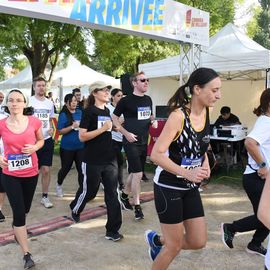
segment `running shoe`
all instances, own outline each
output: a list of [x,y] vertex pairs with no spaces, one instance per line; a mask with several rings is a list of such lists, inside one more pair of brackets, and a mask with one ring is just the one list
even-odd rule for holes
[[133,210],[133,208],[129,201],[129,199],[130,198],[126,197],[127,198],[123,197],[123,192],[120,192],[120,201],[123,209],[126,210]]
[[32,258],[32,255],[28,252],[24,255],[23,259],[24,263],[24,269],[29,269],[35,266],[35,264]]
[[144,219],[144,215],[140,206],[136,206],[138,207],[135,207],[135,220],[139,220]]
[[154,239],[157,235],[158,234],[154,231],[152,230],[148,230],[146,231],[145,232],[145,240],[149,246],[148,250],[149,256],[152,261],[154,261],[157,256],[160,252],[162,248],[162,246],[158,246],[154,243]]
[[60,185],[56,184],[56,196],[62,198],[63,196],[63,194],[62,185]]
[[123,239],[123,235],[118,232],[114,233],[115,232],[107,232],[105,236],[105,239],[109,240],[113,240],[111,241],[116,242],[122,239]]
[[255,254],[265,257],[266,253],[267,253],[267,249],[265,248],[261,245],[258,245],[260,246],[254,244],[251,242],[250,242],[247,247],[246,250],[247,252],[251,254]]
[[0,222],[4,222],[5,220],[5,216],[3,214],[1,210],[0,211]]
[[227,246],[227,247],[232,249],[233,247],[233,238],[234,240],[235,233],[230,231],[228,228],[228,224],[224,223],[223,224],[222,222],[221,227],[222,240],[225,246]]
[[42,206],[43,204],[45,208],[52,208],[53,206],[53,205],[50,201],[48,197],[42,197],[41,202]]
[[76,223],[80,222],[80,214],[77,214],[72,211],[71,210],[71,214],[72,220]]

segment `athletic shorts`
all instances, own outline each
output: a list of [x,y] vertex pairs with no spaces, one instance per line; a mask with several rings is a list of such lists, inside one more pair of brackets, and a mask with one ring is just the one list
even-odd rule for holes
[[0,168],[0,193],[4,193],[5,191],[3,186],[1,182],[2,172],[2,168]]
[[154,184],[154,191],[155,205],[156,209],[159,219],[160,223],[167,224],[177,224],[189,219],[200,217],[204,217],[204,212],[200,194],[197,188],[195,188],[188,190],[178,190],[167,188]]
[[37,151],[38,162],[39,168],[42,166],[52,166],[53,155],[54,151],[54,140],[51,138],[49,138],[45,140],[44,145],[42,148]]
[[130,173],[134,173],[143,172],[144,168],[145,156],[146,158],[147,152],[147,145],[138,145],[131,143],[126,143],[128,144],[123,144],[123,145],[126,155],[128,162],[128,172]]

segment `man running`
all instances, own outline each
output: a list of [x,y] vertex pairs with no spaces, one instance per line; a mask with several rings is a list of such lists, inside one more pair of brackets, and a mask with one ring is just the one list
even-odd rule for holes
[[29,98],[29,106],[34,107],[34,115],[42,121],[42,131],[45,141],[44,145],[41,149],[37,151],[38,161],[41,174],[42,188],[42,195],[41,204],[43,204],[45,208],[50,208],[54,206],[49,199],[48,195],[48,191],[51,178],[50,172],[52,164],[53,155],[54,147],[54,142],[52,138],[53,132],[52,118],[54,117],[54,106],[52,101],[46,98],[46,81],[43,77],[38,77],[33,80],[33,87],[35,94]]
[[[123,141],[123,145],[128,161],[128,170],[129,174],[125,188],[121,194],[121,201],[124,208],[129,210],[133,210],[132,206],[129,202],[129,193],[132,193],[135,206],[135,219],[138,220],[145,218],[140,205],[140,193],[141,189],[140,182],[142,178],[142,174],[147,150],[148,135],[151,122],[157,122],[153,121],[152,108],[152,101],[150,97],[144,94],[147,92],[149,79],[146,77],[144,72],[140,72],[131,76],[130,80],[134,90],[132,94],[125,97],[120,100],[117,105],[112,116],[112,118],[116,127],[124,136]],[[123,126],[122,125],[118,118],[123,114],[125,120]]]

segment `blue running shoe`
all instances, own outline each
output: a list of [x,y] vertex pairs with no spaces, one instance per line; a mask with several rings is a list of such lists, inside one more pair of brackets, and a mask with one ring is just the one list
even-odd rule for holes
[[148,252],[151,260],[154,261],[157,256],[158,255],[162,248],[162,246],[159,246],[155,245],[154,241],[154,237],[158,234],[154,231],[152,230],[149,230],[145,231],[145,240],[149,246]]

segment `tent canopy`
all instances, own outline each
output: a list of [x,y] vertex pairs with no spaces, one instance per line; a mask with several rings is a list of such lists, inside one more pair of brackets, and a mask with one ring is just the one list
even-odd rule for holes
[[[207,48],[202,48],[201,57],[201,66],[211,68],[222,74],[224,77],[228,78],[239,77],[239,72],[259,70],[264,70],[270,67],[270,51],[266,49],[248,37],[239,29],[232,24],[229,23],[210,39],[210,46]],[[180,55],[153,62],[139,65],[139,70],[143,70],[149,78],[172,76],[179,76],[180,70],[179,64],[180,62]]]
[[[97,72],[90,68],[86,66],[81,64],[74,56],[70,56],[68,62],[67,67],[61,70],[55,72],[53,77],[52,86],[59,86],[60,78],[62,82],[62,87],[79,87],[84,85],[88,85],[98,80],[102,80],[115,87],[120,87],[120,81],[110,76]],[[7,80],[0,82],[0,89],[5,90],[13,88],[31,88],[32,82],[32,76],[31,67],[27,66],[26,68],[17,74],[13,77]]]

